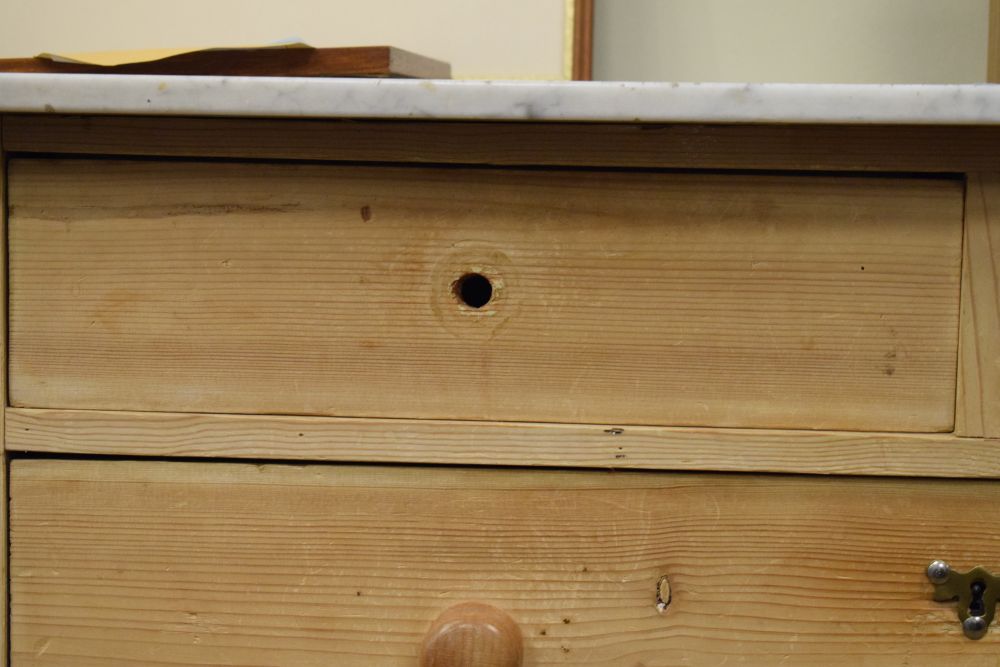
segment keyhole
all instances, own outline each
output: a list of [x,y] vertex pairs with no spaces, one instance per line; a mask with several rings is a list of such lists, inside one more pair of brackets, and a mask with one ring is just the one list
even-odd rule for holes
[[986,586],[984,582],[980,580],[973,581],[970,586],[972,596],[969,607],[969,612],[970,616],[984,616],[986,612],[984,597],[986,590]]

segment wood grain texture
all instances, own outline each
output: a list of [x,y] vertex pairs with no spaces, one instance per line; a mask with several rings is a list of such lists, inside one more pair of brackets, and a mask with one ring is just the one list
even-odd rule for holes
[[390,46],[368,46],[364,47],[297,49],[236,49],[190,52],[158,60],[107,67],[53,61],[40,58],[0,59],[0,72],[71,73],[173,75],[199,76],[204,75],[249,76],[339,77],[450,78],[450,64]]
[[1000,478],[1000,441],[940,435],[747,429],[688,428],[460,421],[123,412],[91,410],[45,410],[8,408],[6,443],[11,452],[126,456],[207,457],[366,462],[684,470],[975,478]]
[[751,125],[551,123],[516,123],[324,120],[280,120],[34,115],[10,115],[5,122],[5,139],[10,151],[87,154],[241,157],[386,162],[643,167],[938,172],[1000,170],[1000,127]]
[[967,186],[959,367],[959,381],[956,417],[956,434],[977,437],[1000,437],[1000,173],[970,174]]
[[[954,417],[961,240],[962,184],[941,179],[439,169],[143,161],[15,160],[11,162],[11,403],[19,407],[141,410],[864,430],[951,431]],[[452,286],[466,272],[482,273],[494,283],[491,303],[478,310],[459,304]]]
[[[1000,533],[983,528],[1000,524],[1000,487],[997,483],[683,474],[532,472],[479,470],[31,460],[12,461],[12,634],[14,663],[20,666],[128,665],[413,665],[429,625],[443,610],[463,601],[477,600],[508,612],[525,635],[525,665],[720,665],[728,661],[745,665],[995,665],[1000,634],[992,631],[978,643],[963,638],[953,604],[935,603],[923,569],[939,556],[962,568],[980,563],[1000,570]],[[662,576],[670,579],[671,601],[662,615],[655,606]],[[978,498],[978,512],[968,512],[969,497]]]

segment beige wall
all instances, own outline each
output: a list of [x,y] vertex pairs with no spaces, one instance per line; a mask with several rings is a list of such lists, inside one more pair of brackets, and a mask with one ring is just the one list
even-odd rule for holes
[[564,0],[25,0],[0,0],[0,57],[31,56],[43,51],[66,52],[266,43],[294,36],[317,46],[343,46],[389,44],[451,62],[455,78],[563,78]]
[[[609,79],[712,81],[951,82],[984,81],[988,0],[596,0],[595,77]],[[0,0],[0,57],[26,56],[43,51],[70,52],[138,48],[263,43],[296,36],[318,46],[391,44],[452,62],[455,78],[563,78],[564,0]]]
[[836,82],[981,82],[985,80],[988,0],[596,0],[595,33],[595,78],[625,80]]

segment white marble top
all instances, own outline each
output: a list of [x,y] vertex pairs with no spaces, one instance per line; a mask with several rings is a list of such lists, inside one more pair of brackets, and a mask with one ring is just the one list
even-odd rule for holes
[[404,118],[569,121],[882,124],[1000,124],[1000,85],[888,85],[560,82],[450,81],[386,79],[278,78],[0,73],[0,112],[335,118]]

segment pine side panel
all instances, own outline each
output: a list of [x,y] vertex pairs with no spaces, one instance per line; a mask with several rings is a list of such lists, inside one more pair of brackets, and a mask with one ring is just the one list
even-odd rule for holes
[[[526,637],[525,665],[621,666],[626,665],[777,665],[985,667],[996,663],[1000,640],[995,628],[978,642],[963,638],[954,603],[935,603],[924,571],[930,559],[944,558],[963,570],[978,564],[1000,570],[1000,533],[983,528],[1000,524],[1000,485],[994,482],[897,480],[774,476],[483,470],[18,459],[12,462],[12,652],[17,667],[194,665],[386,667],[414,665],[422,636],[441,611],[464,600],[488,603],[510,614]],[[664,614],[657,610],[659,582],[666,575],[672,592]]]
[[968,179],[966,199],[958,395],[956,415],[956,435],[975,437],[1000,437],[1000,172],[970,174]]

